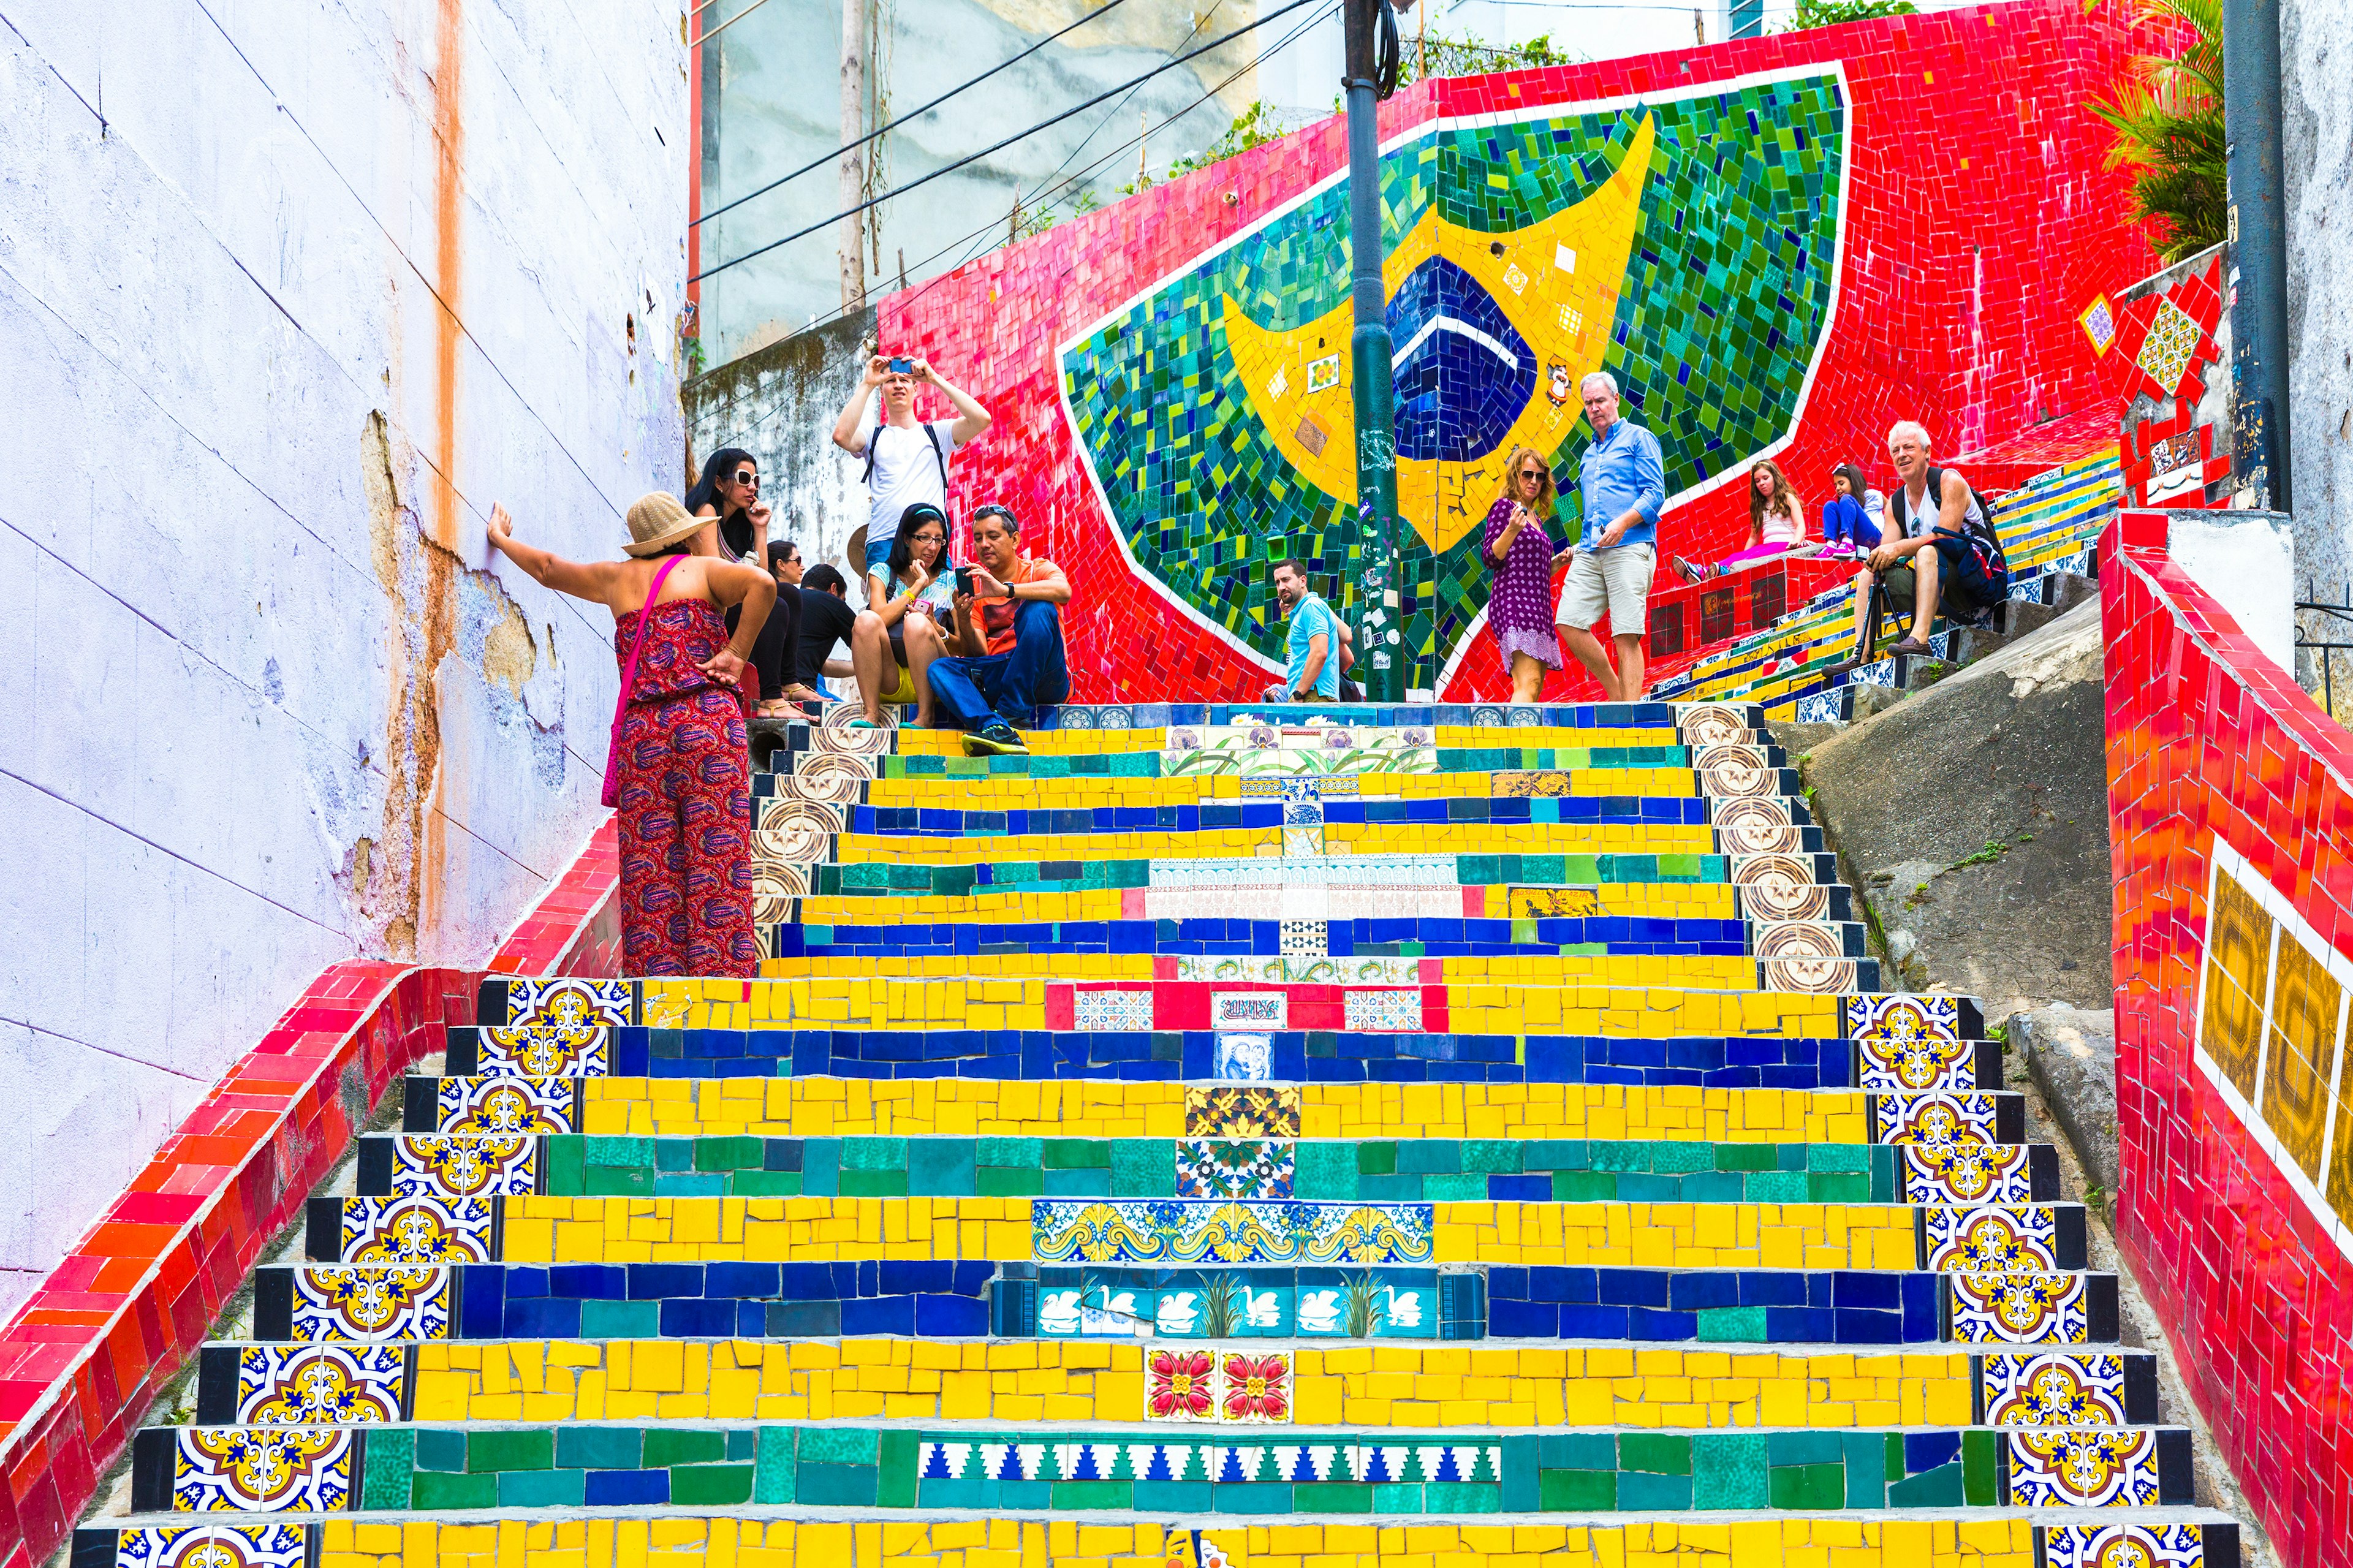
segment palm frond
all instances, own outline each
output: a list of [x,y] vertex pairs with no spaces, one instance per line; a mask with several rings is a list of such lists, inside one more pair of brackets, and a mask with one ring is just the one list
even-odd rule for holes
[[2168,261],[2179,259],[2224,238],[2227,205],[2227,142],[2222,117],[2221,0],[2085,0],[2086,14],[2110,4],[2121,9],[2132,26],[2180,43],[2178,55],[2134,55],[2107,98],[2095,99],[2086,106],[2113,133],[2105,166],[2134,168],[2135,219],[2159,230],[2158,252]]

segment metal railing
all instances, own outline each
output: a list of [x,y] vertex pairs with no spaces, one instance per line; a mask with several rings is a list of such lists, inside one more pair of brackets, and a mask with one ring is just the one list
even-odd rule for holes
[[2353,640],[2333,640],[2340,637],[2353,637],[2353,586],[2338,584],[2339,599],[2332,603],[2321,597],[2316,584],[2307,581],[2306,597],[2295,602],[2295,638],[2296,678],[2309,691],[2316,678],[2319,689],[2314,693],[2330,717],[2345,723],[2345,717],[2337,713],[2334,696],[2334,668],[2341,657],[2347,660],[2348,679],[2353,679]]

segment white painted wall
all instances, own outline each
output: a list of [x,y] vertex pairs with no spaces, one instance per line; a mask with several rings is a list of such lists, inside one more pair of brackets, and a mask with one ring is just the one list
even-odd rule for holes
[[2240,510],[2175,510],[2168,514],[2168,552],[2174,561],[2225,609],[2267,658],[2292,676],[2295,670],[2295,531],[2284,514]]
[[677,483],[683,441],[671,318],[682,291],[688,99],[677,1],[307,0],[5,0],[0,11],[0,1308],[22,1299],[205,1091],[327,964],[357,956],[475,963],[575,853],[594,822],[615,683],[609,616],[484,565],[480,516],[503,499],[526,536],[577,556],[614,554],[630,499]]

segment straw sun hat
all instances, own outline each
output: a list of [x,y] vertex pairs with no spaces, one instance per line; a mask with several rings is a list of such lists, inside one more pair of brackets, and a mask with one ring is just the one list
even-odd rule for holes
[[624,551],[632,557],[646,557],[670,547],[700,531],[709,521],[690,516],[678,498],[665,492],[652,492],[642,497],[628,510],[627,518],[632,539]]

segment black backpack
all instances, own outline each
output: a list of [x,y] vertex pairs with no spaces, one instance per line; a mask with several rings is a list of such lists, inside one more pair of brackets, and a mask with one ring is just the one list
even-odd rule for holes
[[[1971,524],[1965,514],[1960,536],[1969,543],[1986,577],[2007,581],[2007,560],[1993,525],[1993,510],[1985,497],[1963,476],[1964,483],[1979,521]],[[1942,480],[1947,470],[1931,466],[1926,474],[1926,491],[1941,504]],[[1938,523],[1934,531],[1940,533],[1948,531]],[[1899,499],[1905,492],[1899,489]]]
[[[931,444],[940,468],[944,489],[949,482],[945,454],[935,427],[931,422],[923,422],[921,426]],[[861,483],[871,484],[875,462],[876,444],[887,422],[878,421],[869,441]]]

